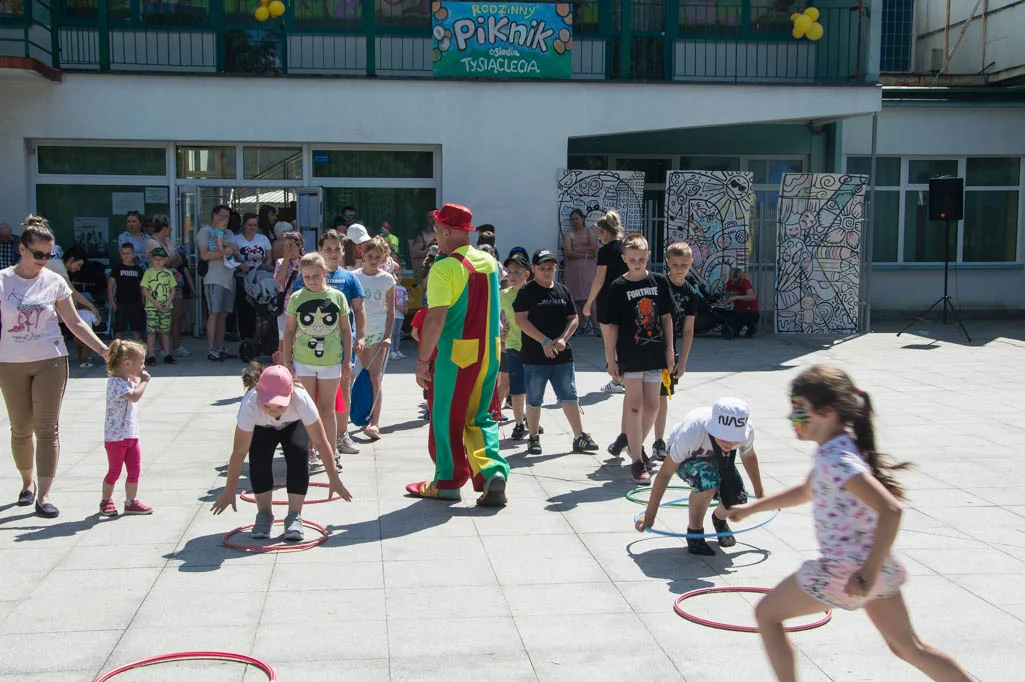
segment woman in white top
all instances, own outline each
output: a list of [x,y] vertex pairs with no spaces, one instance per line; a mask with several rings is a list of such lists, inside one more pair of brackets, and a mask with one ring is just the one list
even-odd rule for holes
[[258,232],[258,216],[250,213],[243,217],[242,231],[233,237],[240,265],[235,271],[235,308],[240,338],[249,339],[254,338],[255,333],[256,311],[246,299],[244,279],[253,268],[264,266],[273,267],[271,243],[265,235]]
[[272,464],[275,450],[280,444],[286,461],[286,485],[289,511],[284,520],[284,540],[301,541],[304,537],[301,513],[309,485],[309,470],[307,456],[311,440],[320,455],[329,479],[328,500],[337,495],[350,502],[352,496],[340,480],[331,457],[334,449],[329,443],[314,400],[301,386],[296,385],[288,369],[281,365],[274,365],[261,371],[258,367],[245,370],[242,381],[248,390],[240,405],[224,491],[210,509],[216,516],[230,506],[236,512],[236,490],[244,461],[249,457],[249,474],[258,511],[251,533],[252,538],[269,538],[274,520],[272,506],[273,473]]
[[[61,319],[70,331],[94,351],[106,358],[107,347],[80,317],[72,300],[72,288],[61,276],[46,268],[46,263],[54,258],[54,237],[43,218],[30,215],[22,225],[24,229],[19,242],[20,263],[0,271],[0,384],[10,420],[12,454],[22,478],[22,491],[18,499],[18,506],[35,505],[36,514],[45,518],[57,518],[59,509],[48,501],[59,457],[59,415],[68,376],[67,351],[59,324]],[[33,475],[38,475],[37,484],[33,485]]]

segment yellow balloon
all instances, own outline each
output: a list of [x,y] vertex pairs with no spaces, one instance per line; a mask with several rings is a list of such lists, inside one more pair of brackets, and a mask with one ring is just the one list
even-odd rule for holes
[[269,5],[270,0],[260,0],[260,2],[261,6],[265,7]]
[[805,10],[804,15],[813,21],[817,21],[820,17],[820,11],[814,7],[810,7]]
[[269,5],[269,11],[271,17],[278,17],[284,14],[286,8],[283,2],[279,0],[272,0]]
[[255,17],[259,22],[263,22],[268,20],[270,16],[269,10],[265,7],[261,6],[255,10]]
[[796,13],[795,11],[790,17],[791,21],[794,22],[800,15],[801,17],[801,13]]
[[807,15],[803,14],[794,21],[794,27],[800,29],[802,33],[807,33],[811,27],[814,22]]
[[817,41],[823,37],[824,33],[824,28],[821,23],[815,22],[806,32],[807,38],[812,41]]
[[792,34],[795,39],[799,39],[803,37],[806,33],[796,26],[792,29]]

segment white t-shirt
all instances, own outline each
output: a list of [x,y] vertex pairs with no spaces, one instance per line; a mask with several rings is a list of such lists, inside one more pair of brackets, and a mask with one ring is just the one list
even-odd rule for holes
[[395,281],[393,276],[385,272],[381,271],[374,275],[365,274],[363,270],[359,270],[354,273],[359,280],[364,290],[364,302],[366,318],[366,341],[368,345],[382,341],[389,336],[393,322],[387,317],[387,293],[395,287]]
[[244,235],[241,233],[234,236],[233,240],[238,250],[240,263],[251,267],[255,267],[264,263],[266,254],[271,252],[272,248],[270,241],[266,236],[260,233],[255,234],[253,240],[247,240]]
[[13,266],[0,271],[0,362],[31,362],[68,356],[54,303],[71,297],[71,286],[59,275],[45,268],[34,279],[26,279],[15,274]]
[[[712,416],[712,408],[708,406],[694,409],[686,415],[683,421],[672,429],[667,440],[668,453],[674,462],[681,463],[690,458],[712,458],[714,450],[711,438],[706,430],[706,426]],[[745,440],[737,449],[739,454],[743,455],[753,450],[754,436],[754,428],[749,418],[745,430]]]
[[70,277],[62,259],[58,258],[53,258],[48,261],[45,267],[51,271],[61,276],[66,281],[70,282]]
[[106,413],[104,427],[104,442],[116,442],[128,439],[139,439],[139,432],[137,410],[137,404],[128,400],[124,396],[133,390],[135,386],[130,380],[113,376],[108,378],[106,393]]
[[279,419],[273,419],[262,410],[255,390],[248,391],[244,397],[239,409],[237,419],[237,426],[243,431],[251,432],[258,426],[280,430],[297,421],[301,421],[306,427],[318,422],[319,415],[315,401],[310,396],[301,386],[296,385],[293,389],[292,397],[289,405]]

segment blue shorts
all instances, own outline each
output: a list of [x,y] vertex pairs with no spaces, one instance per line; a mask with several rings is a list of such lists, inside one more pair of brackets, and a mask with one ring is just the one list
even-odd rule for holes
[[503,354],[504,365],[501,370],[509,374],[509,391],[510,395],[522,395],[526,393],[524,367],[520,361],[520,350],[507,349]]
[[575,385],[575,366],[573,362],[568,362],[559,364],[545,365],[534,365],[526,364],[522,365],[526,387],[526,402],[529,407],[538,408],[542,405],[546,386],[550,383],[559,401],[563,403],[568,402],[577,402],[578,398]]

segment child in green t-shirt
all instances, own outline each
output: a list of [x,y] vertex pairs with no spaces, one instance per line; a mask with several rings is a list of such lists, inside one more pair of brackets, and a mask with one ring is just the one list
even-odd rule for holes
[[292,295],[288,302],[281,356],[282,364],[289,368],[310,395],[316,397],[317,406],[327,434],[327,443],[336,443],[335,398],[340,382],[347,386],[351,374],[352,336],[349,323],[349,307],[344,295],[326,284],[326,264],[319,252],[304,255],[298,264],[304,287]]
[[174,272],[166,266],[168,254],[164,248],[158,246],[150,252],[150,268],[145,271],[140,283],[140,289],[145,302],[145,308],[148,355],[146,359],[146,366],[156,366],[156,338],[159,333],[165,364],[176,364],[176,360],[170,351],[170,336],[172,320],[173,297],[176,284]]
[[525,401],[526,393],[523,366],[520,361],[521,331],[516,322],[513,303],[519,291],[529,279],[530,266],[526,258],[518,253],[507,259],[504,264],[507,273],[506,280],[509,286],[500,292],[500,303],[502,319],[502,331],[503,349],[500,367],[499,394],[500,400],[499,405],[503,404],[506,396],[510,396],[515,422],[511,435],[512,440],[521,440],[528,434],[525,422]]

